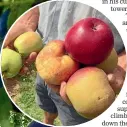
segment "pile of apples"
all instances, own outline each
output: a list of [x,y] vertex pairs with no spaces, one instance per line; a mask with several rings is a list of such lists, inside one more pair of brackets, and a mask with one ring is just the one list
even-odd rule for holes
[[115,99],[115,92],[112,88],[108,80],[107,75],[108,74],[112,73],[117,66],[118,58],[117,54],[114,48],[113,49],[114,43],[114,39],[112,31],[108,25],[100,19],[94,18],[86,18],[81,20],[75,24],[68,30],[64,41],[60,40],[53,40],[49,42],[42,48],[42,42],[41,38],[37,33],[33,32],[28,32],[21,35],[15,40],[14,44],[16,51],[9,49],[3,49],[2,54],[2,71],[6,78],[10,78],[16,76],[19,72],[22,66],[22,61],[21,56],[27,57],[33,51],[39,52],[35,63],[37,71],[42,78],[47,84],[54,85],[60,85],[64,80],[66,83],[66,92],[69,99],[76,111],[82,116],[89,119],[93,119],[102,113],[112,104]]

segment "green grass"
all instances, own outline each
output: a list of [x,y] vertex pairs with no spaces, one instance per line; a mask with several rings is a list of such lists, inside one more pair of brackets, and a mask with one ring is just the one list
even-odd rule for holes
[[[20,87],[19,92],[20,90],[19,94],[17,94],[15,98],[16,98],[16,104],[26,113],[33,118],[40,121],[43,121],[44,115],[44,111],[41,109],[40,108],[36,103],[35,100],[35,93],[36,95],[35,89],[35,85],[36,71],[32,70],[32,73],[30,75],[26,76],[18,76],[18,80],[20,83]],[[58,118],[56,119],[54,124],[58,126],[59,125],[61,125],[60,121]]]
[[15,112],[13,109],[11,102],[8,97],[4,89],[5,88],[0,88],[0,127],[28,127],[28,126],[31,121],[31,119],[30,119],[24,115],[25,114]]

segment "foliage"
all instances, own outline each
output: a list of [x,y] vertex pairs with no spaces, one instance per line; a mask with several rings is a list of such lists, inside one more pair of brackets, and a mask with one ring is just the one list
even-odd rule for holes
[[24,0],[26,1],[22,0],[0,0],[0,16],[2,13],[3,12],[9,8],[11,11],[10,16],[9,14],[8,24],[8,28],[10,28],[12,24],[17,20],[15,19],[18,19],[22,14],[33,6],[37,4],[48,0]]
[[35,0],[27,0],[23,2],[22,0],[15,0],[15,2],[14,3],[10,5],[11,11],[10,16],[9,14],[8,27],[9,29],[11,25],[15,22],[17,18],[30,8],[32,4],[34,1]]
[[27,117],[23,114],[22,113],[18,113],[14,112],[10,101],[4,89],[5,88],[0,88],[0,127],[28,127],[29,124],[32,120]]
[[28,127],[28,126],[31,122],[32,120],[27,117],[23,114],[21,113],[17,113],[13,111],[10,111],[10,118],[9,116],[10,123],[14,125],[14,127]]
[[8,121],[9,117],[9,114],[10,116],[9,111],[12,110],[12,107],[9,99],[4,89],[5,88],[0,88],[0,127],[13,127],[13,125],[9,123],[9,119]]

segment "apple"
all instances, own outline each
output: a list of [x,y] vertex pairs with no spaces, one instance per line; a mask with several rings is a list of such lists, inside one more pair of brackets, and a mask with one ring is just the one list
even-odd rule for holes
[[73,74],[69,79],[66,85],[66,92],[69,99],[76,111],[82,116],[89,119],[92,119],[98,116],[102,113],[114,102],[115,98],[115,94],[109,83],[106,73],[102,70],[98,68],[94,67],[86,67],[81,69],[80,69]]
[[2,73],[5,78],[11,78],[16,76],[19,72],[22,66],[22,59],[20,54],[15,51],[12,50],[8,48],[6,48],[2,50],[2,54],[1,67]]
[[38,62],[37,69],[37,70],[39,74],[42,78],[45,82],[46,81],[47,84],[56,85],[60,85],[62,81],[67,81],[72,74],[76,71],[77,71],[79,67],[78,63],[74,61],[71,57],[67,55],[63,55],[62,57],[51,57],[42,61],[40,61],[40,65]]
[[114,48],[113,49],[110,54],[104,61],[97,65],[97,67],[105,71],[107,74],[112,73],[113,73],[113,72],[117,66],[118,61],[118,57],[117,53]]
[[38,52],[43,48],[43,44],[42,44],[43,42],[39,34],[35,32],[29,31],[31,32],[26,32],[22,34],[18,37],[16,39],[14,42],[14,46],[19,53],[23,56],[25,57],[27,56],[32,52]]
[[64,46],[64,42],[60,40],[54,40],[52,41],[51,41],[46,45],[44,47],[39,53],[36,59],[36,67],[37,71],[42,79],[46,81],[47,84],[56,85],[60,85],[62,81],[67,81],[72,74],[76,71],[78,70],[79,66],[78,62],[74,61],[70,56],[66,55],[65,49]]
[[77,61],[86,65],[95,65],[100,63],[107,58],[109,54],[110,54],[114,44],[114,39],[112,31],[108,25],[103,21],[99,19],[95,18],[85,18],[74,24],[69,30],[66,35],[65,42],[65,48],[68,53]]
[[49,41],[43,48],[39,53],[36,60],[37,63],[38,59],[43,61],[43,59],[46,59],[52,56],[53,57],[59,56],[63,56],[65,53],[64,41],[60,40],[51,40],[53,41]]
[[44,60],[49,58],[52,57],[59,57],[64,55],[65,53],[64,41],[60,40],[51,40],[53,41],[49,41],[38,54],[36,60],[35,65],[36,63],[37,70],[40,70],[41,68],[42,61],[44,61]]

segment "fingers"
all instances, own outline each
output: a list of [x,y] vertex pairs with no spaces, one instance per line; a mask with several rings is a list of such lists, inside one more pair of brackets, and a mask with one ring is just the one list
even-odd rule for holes
[[14,41],[17,37],[26,32],[31,31],[35,31],[37,29],[39,18],[39,9],[40,8],[36,7],[30,10],[30,11],[26,13],[19,19],[18,20],[13,26],[6,36],[7,36],[5,39],[4,44],[4,48],[8,46],[8,45],[11,46],[9,45],[13,46]]
[[66,93],[66,82],[62,82],[61,84],[60,91],[60,95],[65,102],[69,105],[72,105]]
[[28,64],[32,63],[36,60],[37,54],[36,52],[32,52],[25,61],[24,64],[28,65]]
[[125,72],[126,70],[126,52],[125,51],[121,53],[118,58],[118,65],[124,69]]
[[25,66],[20,70],[20,73],[18,74],[23,75],[27,74],[28,71],[29,73],[29,68]]
[[28,74],[26,73],[29,72],[29,68],[28,67],[31,63],[35,62],[37,55],[37,53],[36,52],[32,52],[28,57],[28,58],[23,61],[24,62],[24,66],[22,68],[20,72],[20,75]]
[[60,85],[58,85],[48,84],[48,85],[52,90],[58,94],[59,94],[60,89]]
[[14,42],[17,37],[26,32],[31,31],[33,31],[28,28],[23,24],[19,22],[17,22],[11,29],[7,34],[4,41],[4,46],[2,47],[6,48],[7,46],[14,47]]
[[119,66],[117,66],[117,67],[113,72],[113,73],[108,75],[108,78],[110,85],[116,94],[118,94],[120,91],[123,85],[125,78],[125,72],[123,68]]
[[108,74],[108,79],[110,83],[114,83],[115,82],[115,78],[114,74]]

